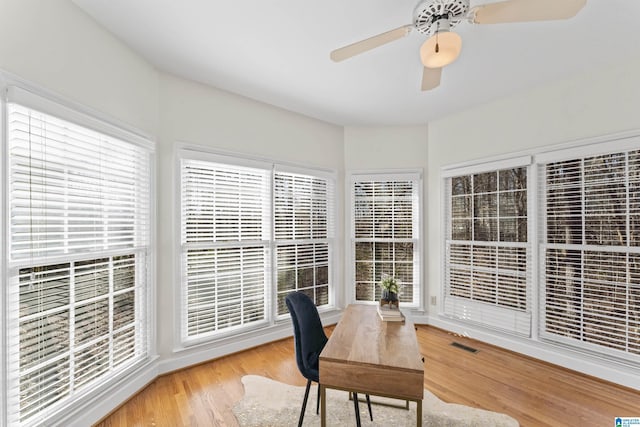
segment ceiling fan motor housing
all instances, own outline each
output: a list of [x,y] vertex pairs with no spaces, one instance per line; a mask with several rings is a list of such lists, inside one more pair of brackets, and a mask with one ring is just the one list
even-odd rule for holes
[[446,25],[444,21],[448,22],[448,28],[452,28],[466,18],[469,10],[469,0],[424,0],[417,5],[414,11],[414,24],[417,31],[423,34],[432,35],[439,29],[443,30]]

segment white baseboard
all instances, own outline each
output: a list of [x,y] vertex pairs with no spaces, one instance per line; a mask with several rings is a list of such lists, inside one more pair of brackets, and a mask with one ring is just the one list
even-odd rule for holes
[[640,390],[640,373],[638,369],[628,365],[587,355],[581,352],[539,341],[502,334],[470,325],[440,316],[430,315],[427,323],[436,327],[443,329],[512,351],[588,375],[630,388]]
[[[291,322],[283,323],[260,330],[250,332],[224,340],[176,352],[169,358],[161,361],[157,356],[152,357],[148,362],[128,375],[124,376],[106,388],[83,398],[78,402],[65,409],[63,413],[52,415],[47,418],[47,426],[84,427],[97,423],[161,375],[264,344],[292,336],[293,332]],[[341,311],[332,311],[320,314],[324,325],[330,325],[339,322]]]
[[148,363],[142,366],[130,374],[121,378],[110,386],[90,397],[84,399],[78,404],[73,406],[71,410],[66,409],[63,415],[52,417],[47,420],[47,425],[71,427],[84,427],[93,425],[105,417],[115,409],[125,402],[151,382],[158,376],[157,367],[157,357],[153,357]]
[[428,325],[429,323],[429,316],[426,314],[416,314],[410,313],[410,318],[413,323],[417,325]]
[[[182,349],[173,353],[172,357],[168,359],[160,361],[158,365],[158,371],[160,375],[212,360],[221,357],[274,341],[290,337],[294,334],[291,322],[287,321],[280,324],[263,329],[249,332],[222,340],[211,343],[203,344],[189,348]],[[334,311],[325,313],[321,313],[322,321],[324,325],[330,325],[338,322],[342,312]]]
[[243,334],[243,336],[207,344],[201,344],[191,348],[181,349],[173,353],[172,357],[159,362],[158,369],[159,375],[165,374],[192,366],[254,347],[291,336],[292,334],[292,329],[290,325],[280,325],[256,332]]

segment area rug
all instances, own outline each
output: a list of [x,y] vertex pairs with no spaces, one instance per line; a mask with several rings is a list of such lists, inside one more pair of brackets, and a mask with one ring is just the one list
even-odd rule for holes
[[[287,385],[261,376],[249,375],[242,378],[245,392],[244,397],[233,407],[233,411],[240,425],[244,427],[261,426],[296,426],[297,424],[305,388]],[[423,426],[438,427],[519,427],[518,422],[510,416],[457,404],[444,403],[425,388],[423,404]],[[379,405],[373,405],[374,422],[370,421],[365,403],[360,403],[361,421],[363,426],[416,426],[416,403],[410,402],[410,410]],[[348,398],[348,392],[328,389],[327,394],[327,426],[346,426],[355,425],[354,404]],[[311,390],[304,419],[304,426],[320,426],[320,417],[316,413],[317,387],[315,383]],[[389,399],[392,403],[404,405],[404,401],[394,401]],[[378,397],[371,397],[374,401],[386,400]]]

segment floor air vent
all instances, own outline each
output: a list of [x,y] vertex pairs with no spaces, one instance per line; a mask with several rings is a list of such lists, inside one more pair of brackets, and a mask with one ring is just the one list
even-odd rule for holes
[[478,351],[478,350],[469,346],[456,342],[452,342],[451,345],[455,347],[466,351],[472,353],[477,353]]

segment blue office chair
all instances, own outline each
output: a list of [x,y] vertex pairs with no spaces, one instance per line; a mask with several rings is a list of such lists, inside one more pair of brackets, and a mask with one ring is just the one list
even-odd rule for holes
[[[294,342],[297,366],[300,372],[307,380],[306,388],[298,425],[302,426],[310,388],[312,382],[318,383],[318,393],[316,413],[319,412],[320,395],[319,372],[319,356],[328,339],[324,331],[316,306],[308,296],[301,292],[293,292],[286,296],[285,300],[294,326]],[[357,425],[360,426],[360,417],[357,394],[353,393]],[[370,418],[373,420],[369,395],[366,395]]]

